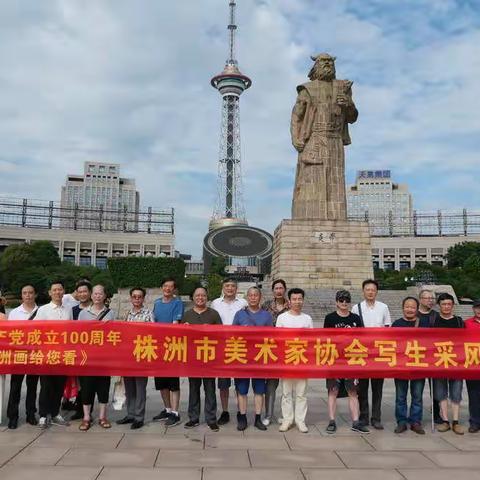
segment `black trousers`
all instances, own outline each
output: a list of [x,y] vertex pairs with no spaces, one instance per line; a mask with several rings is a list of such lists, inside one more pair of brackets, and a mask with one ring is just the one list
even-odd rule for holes
[[[381,405],[384,379],[379,378],[377,379],[360,379],[358,393],[360,414],[359,416],[359,420],[368,424],[370,419],[371,418],[371,421],[381,421]],[[368,394],[369,386],[369,382],[371,386],[372,396],[372,404],[371,417],[369,414],[369,398]]]
[[50,414],[52,418],[59,414],[60,407],[66,380],[66,376],[46,376],[42,375],[40,378],[40,386],[41,384],[39,399],[39,413],[40,417],[45,417]]
[[82,392],[81,400],[83,405],[92,405],[95,399],[95,395],[97,396],[99,403],[108,404],[110,387],[111,377],[99,376],[84,376],[79,378]]
[[[22,384],[25,376],[24,374],[18,374],[16,375],[11,375],[10,386],[10,390],[7,409],[7,417],[11,419],[19,417],[19,406],[21,395]],[[26,375],[26,384],[27,388],[25,406],[26,415],[33,415],[37,411],[36,406],[37,388],[39,377],[38,375]]]
[[189,394],[188,413],[190,420],[199,420],[200,414],[201,404],[200,389],[203,381],[203,385],[205,394],[205,404],[204,409],[205,415],[205,419],[208,424],[212,423],[216,423],[217,409],[217,405],[215,383],[215,378],[189,378]]
[[469,402],[469,406],[470,426],[476,428],[480,427],[480,380],[466,380]]

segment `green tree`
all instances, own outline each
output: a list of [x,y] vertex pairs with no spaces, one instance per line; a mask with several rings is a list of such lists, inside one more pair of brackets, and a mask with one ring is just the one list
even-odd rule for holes
[[107,293],[114,294],[114,289],[112,279],[109,271],[101,270],[92,266],[86,267],[74,265],[68,262],[61,262],[55,247],[49,241],[37,241],[30,244],[13,245],[6,248],[0,259],[0,271],[2,279],[2,286],[12,293],[19,296],[22,286],[29,282],[36,288],[38,303],[44,303],[48,301],[48,288],[53,280],[62,280],[65,284],[66,291],[73,291],[76,282],[81,278],[87,278],[94,283],[100,283],[106,286]]
[[36,241],[31,243],[28,247],[29,257],[30,255],[30,260],[33,265],[37,265],[45,267],[57,266],[61,264],[61,261],[59,256],[57,250],[51,242],[47,241]]
[[448,249],[447,256],[448,267],[451,268],[459,267],[463,267],[468,258],[474,255],[480,256],[480,242],[475,242],[467,241],[453,246]]
[[193,291],[198,287],[202,285],[201,279],[201,275],[186,275],[182,286],[180,290],[180,294],[183,295],[192,295]]
[[225,271],[227,264],[227,258],[225,257],[214,257],[212,260],[208,274],[216,274],[222,277],[223,277],[227,276],[226,269]]
[[211,273],[207,275],[207,286],[209,294],[209,299],[214,299],[220,297],[222,290],[222,285],[223,277],[220,275],[215,273]]

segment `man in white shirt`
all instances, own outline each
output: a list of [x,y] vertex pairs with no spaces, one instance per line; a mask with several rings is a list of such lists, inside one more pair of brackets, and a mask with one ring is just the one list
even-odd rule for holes
[[[36,316],[38,309],[36,302],[36,291],[33,285],[27,284],[22,286],[21,290],[22,304],[10,312],[8,319],[13,321],[17,320],[24,321],[32,320]],[[18,425],[19,407],[22,385],[25,374],[12,374],[10,382],[10,390],[7,409],[7,417],[9,418],[8,429],[16,429]],[[38,423],[35,415],[36,409],[37,388],[39,375],[26,375],[26,381],[27,389],[25,405],[26,417],[26,421],[31,425],[37,425]]]
[[[308,431],[305,421],[307,410],[307,398],[306,396],[308,381],[307,379],[290,378],[285,378],[281,380],[282,388],[282,398],[281,405],[283,421],[278,431],[285,432],[292,426],[294,421],[299,431],[306,434]],[[308,315],[302,312],[304,300],[304,290],[297,288],[293,288],[288,291],[288,296],[290,307],[288,311],[278,316],[276,323],[276,328],[313,328],[312,318]],[[292,402],[295,397],[295,408]]]
[[[39,413],[40,414],[39,427],[43,429],[47,428],[50,422],[56,425],[68,425],[68,422],[59,414],[60,406],[66,380],[65,376],[42,375],[40,378]],[[63,281],[56,280],[51,283],[48,293],[51,299],[51,303],[39,307],[35,320],[72,320],[72,310],[62,305],[62,299],[65,292]]]
[[[382,327],[389,327],[391,323],[390,313],[387,305],[376,300],[378,289],[378,282],[372,279],[367,279],[362,284],[364,300],[358,304],[354,305],[352,309],[352,313],[359,315],[365,328]],[[368,388],[370,382],[372,393],[372,401],[371,424],[376,430],[383,430],[383,426],[381,422],[381,406],[384,378],[360,379],[358,396],[360,408],[359,422],[366,427],[369,423],[369,409]]]
[[[211,307],[219,313],[223,325],[232,325],[235,314],[240,310],[248,305],[246,300],[237,298],[237,290],[238,286],[236,281],[227,277],[223,280],[222,291],[222,297],[212,300]],[[231,378],[219,378],[217,382],[222,406],[222,413],[219,418],[218,425],[224,425],[229,422],[230,418],[228,410],[229,394],[229,389],[231,385]]]

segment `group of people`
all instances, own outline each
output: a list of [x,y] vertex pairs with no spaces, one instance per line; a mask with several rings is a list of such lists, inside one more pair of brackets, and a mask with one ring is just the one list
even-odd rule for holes
[[[166,278],[162,283],[162,297],[156,300],[152,311],[145,306],[146,289],[139,287],[130,289],[130,307],[122,319],[127,322],[145,322],[275,327],[280,328],[313,328],[312,318],[303,312],[305,292],[299,288],[288,289],[284,280],[278,279],[272,283],[272,298],[262,303],[262,291],[255,286],[249,288],[244,299],[238,298],[236,280],[224,278],[221,297],[208,304],[208,293],[205,287],[197,287],[192,294],[193,307],[185,312],[183,302],[175,295],[176,287],[175,278]],[[402,317],[392,323],[388,306],[377,300],[378,282],[369,278],[362,283],[364,300],[352,306],[350,292],[342,289],[336,293],[336,309],[325,317],[324,328],[418,327],[429,328],[480,328],[480,300],[473,303],[474,317],[464,321],[454,314],[454,298],[446,292],[438,296],[438,311],[434,310],[435,300],[434,291],[422,289],[418,298],[410,296],[403,300]],[[252,379],[238,378],[234,380],[237,409],[237,430],[242,431],[248,427],[247,398],[251,387],[254,398],[254,428],[264,431],[273,423],[277,388],[281,386],[281,415],[279,430],[284,433],[295,425],[301,433],[309,432],[306,421],[308,379]],[[7,320],[82,320],[105,321],[117,319],[116,314],[106,304],[107,295],[102,285],[93,286],[85,279],[77,283],[73,298],[66,296],[63,282],[53,281],[49,290],[51,303],[37,308],[35,287],[26,284],[21,290],[22,304],[10,312]],[[325,432],[332,434],[338,429],[335,420],[337,397],[347,396],[353,431],[369,434],[369,427],[383,430],[381,411],[384,379],[327,379],[329,421]],[[188,429],[200,425],[202,384],[204,392],[204,418],[212,432],[230,422],[229,403],[232,378],[189,378],[188,419],[183,426]],[[50,424],[67,425],[67,420],[59,413],[66,377],[47,375],[26,375],[26,422],[46,429]],[[417,434],[425,434],[422,424],[424,379],[395,379],[395,415],[397,423],[395,433],[400,434],[409,428]],[[460,379],[434,379],[431,385],[434,399],[433,413],[438,432],[451,430],[460,435],[465,432],[458,419],[464,381]],[[111,428],[107,415],[110,386],[110,376],[81,376],[77,403],[79,407],[71,419],[80,419],[79,430],[88,431],[92,424],[92,411],[96,395],[99,405],[98,423],[103,428]],[[124,377],[127,413],[117,424],[130,424],[131,430],[144,427],[148,377]],[[176,377],[156,377],[154,381],[156,390],[160,391],[164,407],[153,419],[171,427],[180,424],[180,379]],[[7,412],[9,428],[14,429],[18,426],[20,396],[24,375],[12,375]],[[467,380],[471,434],[480,431],[480,380]],[[40,377],[39,409],[40,420],[36,418],[37,385]],[[217,388],[219,392],[221,413],[217,415]],[[449,419],[448,400],[451,406],[452,423]],[[411,397],[410,409],[407,400],[409,389]],[[369,390],[371,390],[371,410],[369,404]]]

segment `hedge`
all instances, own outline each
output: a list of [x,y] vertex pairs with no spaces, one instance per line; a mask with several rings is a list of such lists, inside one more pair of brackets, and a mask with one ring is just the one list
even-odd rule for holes
[[122,257],[118,258],[108,258],[108,267],[114,284],[116,288],[127,288],[136,286],[140,286],[146,288],[156,288],[161,286],[162,279],[166,277],[172,277],[176,279],[178,289],[182,287],[185,273],[185,264],[183,260],[178,258],[158,257],[159,258],[147,257]]

